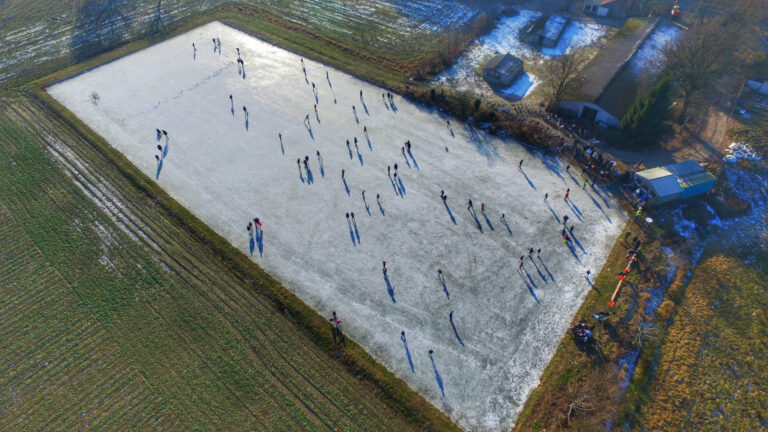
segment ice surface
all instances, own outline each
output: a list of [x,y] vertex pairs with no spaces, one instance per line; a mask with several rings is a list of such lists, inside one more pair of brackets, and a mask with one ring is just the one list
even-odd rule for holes
[[[466,430],[509,430],[590,287],[583,274],[588,267],[596,274],[627,219],[603,190],[581,189],[564,169],[564,161],[536,153],[512,141],[503,141],[451,119],[452,131],[438,111],[395,97],[393,105],[385,104],[380,88],[306,59],[308,80],[319,88],[317,100],[304,77],[298,56],[214,22],[50,87],[49,92],[115,147],[150,178],[157,177],[155,128],[168,130],[170,139],[157,182],[173,197],[247,255],[250,251],[247,222],[257,216],[264,223],[263,256],[255,243],[252,259],[324,316],[336,309],[348,335]],[[562,241],[557,220],[568,213],[578,242],[571,251]],[[518,259],[529,247],[542,248],[541,261],[525,260],[525,273],[518,273]],[[386,166],[398,163],[399,184],[388,179]],[[399,334],[404,329],[414,366],[412,371]],[[400,148],[407,139],[413,143],[413,157],[404,158]],[[296,159],[310,156],[311,181],[307,171],[297,166]],[[235,47],[245,61],[245,76],[237,71]],[[221,38],[223,53],[213,53],[212,36]],[[467,198],[473,199],[477,222],[466,209]],[[356,228],[346,221],[346,212],[355,212]],[[439,197],[442,189],[448,196],[449,213]],[[389,288],[382,272],[382,261],[387,260]],[[444,397],[438,384],[429,351],[444,388]],[[571,204],[562,200],[566,188],[571,188]],[[436,274],[439,268],[445,276],[445,291]],[[101,96],[97,106],[90,101],[92,91]],[[309,114],[312,136],[302,122]],[[376,194],[381,194],[383,211],[376,204]],[[510,230],[499,219],[504,211]],[[349,193],[340,177],[343,168]],[[370,147],[362,130],[368,127]],[[248,109],[247,129],[242,105]],[[485,202],[487,220],[479,210]],[[552,211],[542,198],[546,191]],[[358,155],[352,141],[358,137]],[[351,158],[345,140],[351,140]],[[316,152],[324,159],[321,169]],[[193,57],[192,42],[199,48]],[[362,88],[365,104],[358,97]]]
[[[580,48],[593,42],[605,34],[605,28],[597,25],[571,21],[567,25],[556,46],[552,48],[542,48],[540,53],[533,49],[519,37],[520,32],[526,30],[542,13],[530,10],[521,10],[516,16],[502,18],[492,32],[476,41],[456,60],[455,64],[439,75],[436,80],[442,83],[448,84],[459,90],[477,89],[477,87],[489,88],[482,83],[482,77],[479,71],[481,65],[495,55],[509,53],[524,60],[525,63],[535,62],[562,55],[569,50]],[[522,85],[525,81],[514,84],[516,91],[506,90],[501,92],[515,95],[521,99],[528,93],[519,91],[518,84]],[[536,83],[535,77],[529,76],[529,81]]]

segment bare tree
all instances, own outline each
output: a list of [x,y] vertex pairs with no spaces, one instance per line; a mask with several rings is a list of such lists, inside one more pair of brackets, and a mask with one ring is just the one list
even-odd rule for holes
[[680,115],[682,119],[688,115],[694,101],[705,94],[708,89],[712,89],[716,81],[735,66],[734,55],[739,46],[739,41],[738,31],[734,31],[715,20],[711,20],[704,24],[693,27],[675,44],[668,45],[664,50],[664,63],[666,71],[674,78],[682,95],[683,101]]
[[585,64],[587,59],[582,51],[573,51],[545,62],[542,75],[542,83],[546,91],[550,106],[555,106],[566,97],[574,93],[580,86],[581,81],[579,77],[579,72]]

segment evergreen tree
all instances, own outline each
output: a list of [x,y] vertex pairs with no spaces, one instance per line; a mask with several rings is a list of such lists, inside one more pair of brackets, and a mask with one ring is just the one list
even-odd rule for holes
[[663,77],[641,97],[636,100],[622,119],[621,124],[631,144],[635,146],[648,146],[657,144],[662,135],[668,130],[669,126],[667,122],[670,118],[670,113],[672,90],[672,82],[670,78]]

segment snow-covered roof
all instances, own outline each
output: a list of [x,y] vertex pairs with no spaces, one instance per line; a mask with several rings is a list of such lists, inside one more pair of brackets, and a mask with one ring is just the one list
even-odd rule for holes
[[557,41],[561,35],[567,23],[567,18],[557,15],[551,15],[546,22],[542,30],[541,34],[542,38],[547,39],[553,41]]
[[690,187],[714,182],[716,178],[710,174],[698,163],[692,160],[686,161],[666,166],[653,168],[638,172],[636,175],[651,186],[657,196],[661,197],[679,194],[685,189]]

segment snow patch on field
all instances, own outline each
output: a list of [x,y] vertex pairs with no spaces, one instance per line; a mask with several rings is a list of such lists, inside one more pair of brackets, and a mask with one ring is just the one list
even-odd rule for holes
[[606,29],[602,26],[589,23],[570,21],[567,25],[562,34],[555,47],[551,48],[542,47],[541,52],[548,57],[558,57],[563,55],[568,52],[587,46],[605,35]]
[[[541,15],[540,11],[522,10],[517,15],[500,19],[496,27],[492,32],[473,43],[465,52],[461,54],[454,64],[436,78],[437,82],[448,85],[460,91],[473,90],[486,95],[492,91],[482,78],[481,67],[495,55],[508,53],[520,58],[526,63],[531,63],[545,61],[549,58],[561,56],[567,52],[589,45],[604,35],[607,30],[602,26],[578,22],[569,22],[555,47],[536,50],[519,36]],[[539,84],[539,80],[526,72],[515,84],[500,92],[519,99],[524,97]]]
[[522,99],[541,82],[534,76],[524,72],[512,86],[501,91],[503,94],[511,96],[517,99]]

